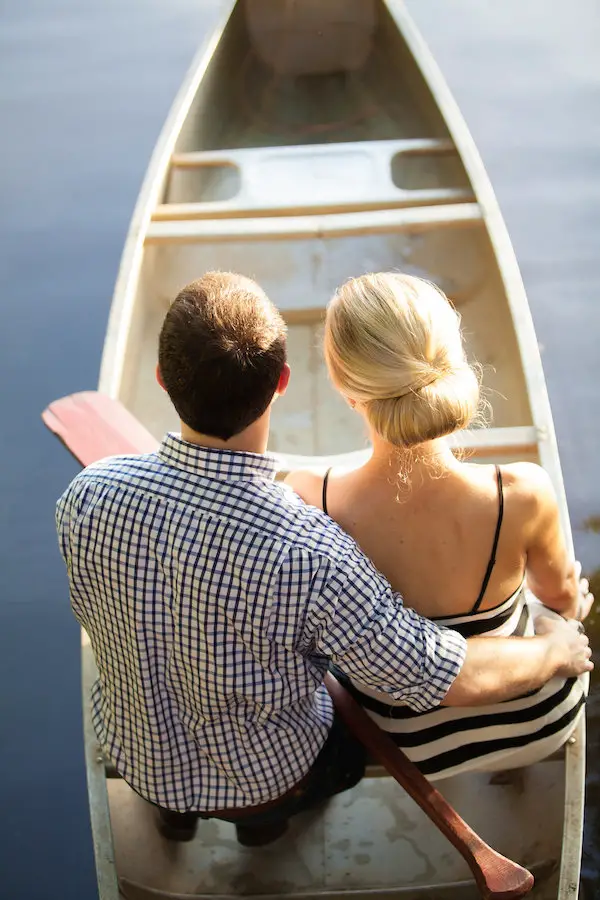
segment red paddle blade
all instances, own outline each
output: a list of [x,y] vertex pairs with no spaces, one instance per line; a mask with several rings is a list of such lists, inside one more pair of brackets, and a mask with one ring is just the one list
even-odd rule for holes
[[147,453],[157,450],[158,442],[120,402],[97,392],[90,391],[73,394],[52,402],[42,414],[42,418],[47,427],[56,435],[79,462],[84,466],[110,455]]

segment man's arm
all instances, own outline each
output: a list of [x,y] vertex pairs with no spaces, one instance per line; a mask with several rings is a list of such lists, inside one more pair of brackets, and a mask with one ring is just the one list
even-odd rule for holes
[[[313,559],[296,559],[293,550],[280,573],[291,594],[296,583],[294,573],[316,563],[311,596],[306,599],[303,640],[297,649],[324,655],[364,686],[389,695],[390,700],[407,705],[417,711],[425,711],[440,704],[474,706],[512,699],[539,687],[555,675],[575,676],[592,669],[588,639],[565,622],[548,624],[544,634],[529,638],[473,638],[468,641],[451,629],[441,628],[402,605],[402,599],[348,538],[343,563],[323,568]],[[298,597],[289,596],[287,605],[298,607]]]
[[442,705],[453,706],[473,706],[504,701],[537,689],[554,676],[573,677],[593,669],[588,638],[570,622],[539,617],[538,624],[545,633],[531,638],[472,638],[467,641],[467,653],[462,667],[449,689]]

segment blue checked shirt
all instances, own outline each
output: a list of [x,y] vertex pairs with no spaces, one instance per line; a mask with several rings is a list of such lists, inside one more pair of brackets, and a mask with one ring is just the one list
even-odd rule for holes
[[440,629],[407,608],[348,536],[322,512],[303,503],[290,489],[274,481],[275,463],[270,456],[202,448],[169,434],[156,454],[111,457],[85,469],[73,481],[56,507],[59,539],[69,576],[72,606],[79,622],[89,635],[100,674],[91,698],[98,739],[123,778],[146,799],[175,811],[208,810],[253,805],[280,796],[306,774],[324,743],[334,713],[322,681],[330,659],[355,678],[421,711],[441,702],[464,661],[465,641],[456,632]]

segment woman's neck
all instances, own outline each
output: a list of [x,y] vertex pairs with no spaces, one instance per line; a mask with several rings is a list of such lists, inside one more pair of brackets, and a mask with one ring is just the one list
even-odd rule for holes
[[409,482],[424,475],[429,478],[434,474],[436,478],[457,470],[461,465],[455,457],[445,439],[441,438],[425,442],[417,447],[405,449],[386,441],[376,433],[371,432],[370,437],[374,452],[365,467],[373,475],[385,473],[388,478],[390,469],[396,472],[400,462],[400,469],[406,471]]

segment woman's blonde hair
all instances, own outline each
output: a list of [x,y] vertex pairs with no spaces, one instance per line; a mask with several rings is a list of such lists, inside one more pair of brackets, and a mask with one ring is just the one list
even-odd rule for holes
[[460,327],[460,317],[441,290],[421,278],[394,273],[374,273],[351,279],[337,290],[327,309],[324,344],[325,356],[332,382],[344,396],[362,405],[369,423],[382,438],[399,447],[409,448],[467,427],[477,415],[479,404],[479,378],[466,359]]

